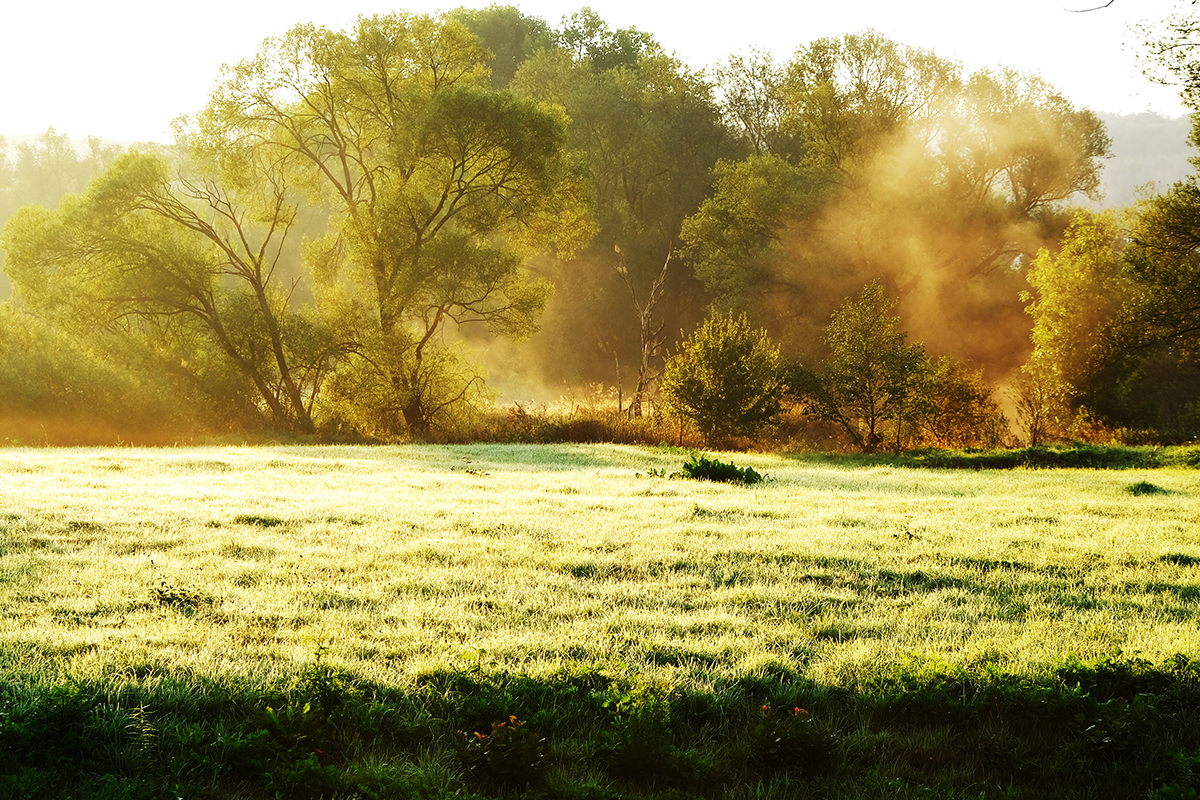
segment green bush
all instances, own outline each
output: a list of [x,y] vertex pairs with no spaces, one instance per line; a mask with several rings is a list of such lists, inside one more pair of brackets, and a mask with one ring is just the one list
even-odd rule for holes
[[720,442],[736,436],[755,437],[765,426],[777,422],[781,414],[786,383],[779,351],[763,330],[751,330],[746,317],[736,318],[710,317],[683,345],[683,350],[668,361],[663,374],[661,390],[667,406],[674,415],[692,422],[709,443]]

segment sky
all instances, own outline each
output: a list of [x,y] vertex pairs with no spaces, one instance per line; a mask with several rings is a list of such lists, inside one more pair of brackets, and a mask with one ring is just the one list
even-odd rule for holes
[[[272,0],[209,0],[196,4],[170,4],[155,0],[58,0],[28,0],[0,15],[0,135],[40,134],[49,127],[73,137],[97,136],[116,141],[168,141],[172,119],[200,111],[217,81],[221,65],[252,57],[262,40],[303,21],[344,29],[359,15],[383,14],[400,9],[421,13],[490,5],[489,0],[413,0],[404,6],[370,0]],[[1159,23],[1187,0],[1113,0],[1111,7],[1082,14],[1069,10],[1098,5],[1105,0],[744,0],[719,6],[626,0],[592,0],[591,7],[614,28],[634,27],[652,34],[666,49],[697,70],[753,48],[766,49],[785,62],[797,48],[819,38],[874,29],[900,43],[921,47],[963,64],[965,69],[1009,67],[1040,74],[1082,108],[1124,114],[1149,111],[1173,118],[1185,113],[1175,89],[1154,84],[1140,74],[1138,41],[1129,25],[1145,20]],[[550,0],[511,3],[555,26],[585,5]]]

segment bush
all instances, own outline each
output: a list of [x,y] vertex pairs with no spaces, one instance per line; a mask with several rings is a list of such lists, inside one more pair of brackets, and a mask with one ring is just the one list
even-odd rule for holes
[[738,436],[756,437],[764,427],[779,420],[786,383],[778,348],[771,343],[764,330],[751,330],[746,317],[736,318],[711,317],[684,343],[682,351],[668,361],[663,374],[661,391],[668,408],[673,414],[692,422],[710,444]]

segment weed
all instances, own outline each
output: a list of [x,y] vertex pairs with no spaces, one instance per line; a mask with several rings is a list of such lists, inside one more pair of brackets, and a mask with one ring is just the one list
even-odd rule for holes
[[1151,698],[1143,694],[1137,694],[1131,702],[1119,697],[1100,703],[1093,714],[1078,713],[1074,719],[1083,727],[1083,737],[1091,752],[1096,756],[1114,757],[1146,744],[1158,723],[1159,713]]
[[236,524],[250,525],[265,528],[278,527],[286,524],[285,520],[273,516],[251,515],[238,515],[232,520]]
[[1169,494],[1168,490],[1146,481],[1142,481],[1133,484],[1127,487],[1127,491],[1134,496],[1139,496],[1161,494]]
[[511,715],[506,722],[492,722],[490,733],[457,731],[458,756],[461,764],[475,780],[486,786],[509,788],[518,787],[536,787],[544,784],[547,754],[546,741],[515,716]]
[[723,482],[730,482],[750,485],[758,483],[765,479],[751,467],[740,468],[733,464],[710,458],[694,453],[689,460],[683,464],[679,476],[685,478]]
[[215,598],[207,594],[195,590],[177,587],[164,581],[151,589],[151,598],[160,605],[172,608],[187,616],[192,616],[202,609],[211,606],[215,603]]
[[819,728],[806,710],[796,707],[789,713],[777,715],[769,706],[764,705],[755,723],[748,732],[748,740],[753,761],[768,769],[793,769],[809,771],[822,769],[830,763],[833,753],[833,738]]
[[616,771],[637,779],[646,779],[669,773],[674,764],[676,754],[671,729],[671,694],[667,688],[660,686],[640,686],[604,700],[603,706],[613,711],[613,728],[610,741],[611,764]]

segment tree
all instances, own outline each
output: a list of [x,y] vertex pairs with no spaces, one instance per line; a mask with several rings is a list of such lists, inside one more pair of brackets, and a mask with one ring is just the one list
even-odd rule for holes
[[1191,439],[1200,428],[1200,408],[1194,399],[1200,390],[1200,259],[1200,188],[1194,178],[1174,185],[1168,192],[1140,203],[1126,245],[1119,279],[1124,288],[1121,306],[1096,338],[1092,401],[1098,414],[1108,422],[1155,429],[1166,439]]
[[1002,443],[1006,437],[1008,425],[993,397],[993,389],[985,381],[981,369],[972,370],[943,355],[930,363],[924,386],[919,389],[921,400],[917,405],[922,412],[918,422],[922,441],[939,447],[994,446]]
[[665,323],[657,320],[656,311],[664,295],[672,254],[668,253],[658,277],[652,283],[648,294],[644,299],[640,299],[623,257],[618,263],[617,269],[628,287],[638,318],[640,334],[640,358],[637,384],[629,407],[630,415],[635,418],[641,418],[643,413],[642,405],[651,384],[661,374],[655,372],[652,360],[658,356],[664,343],[662,333]]
[[[274,425],[311,433],[313,405],[338,349],[330,335],[309,315],[292,308],[276,276],[296,213],[277,163],[261,148],[221,152],[219,164],[204,164],[205,155],[199,146],[192,148],[189,162],[198,172],[172,171],[164,157],[136,152],[123,155],[90,185],[86,194],[65,199],[56,212],[29,205],[14,217],[3,233],[9,272],[24,303],[84,337],[96,330],[148,337],[174,349],[203,346],[216,349],[250,384]],[[188,351],[182,361],[199,364],[203,359]]]
[[890,315],[896,301],[887,299],[878,284],[869,284],[857,298],[848,298],[833,315],[826,329],[826,341],[830,354],[819,371],[802,370],[794,380],[793,391],[804,399],[806,414],[820,420],[835,422],[844,430],[856,447],[867,453],[876,452],[891,437],[897,451],[901,449],[906,431],[911,437],[915,421],[923,415],[921,390],[930,369],[922,346],[905,344],[906,334],[898,330],[899,318]]
[[642,324],[647,311],[669,329],[685,327],[696,312],[692,297],[698,288],[687,269],[662,269],[676,249],[682,221],[698,207],[709,188],[713,163],[738,145],[722,123],[709,82],[667,54],[649,35],[634,29],[614,30],[588,9],[565,20],[554,49],[541,51],[524,63],[512,85],[515,91],[534,99],[563,106],[569,118],[568,138],[589,176],[597,230],[583,257],[567,268],[554,264],[543,265],[560,287],[555,304],[547,313],[547,329],[539,342],[539,353],[556,362],[557,371],[580,381],[606,379],[611,356],[603,362],[579,346],[579,342],[604,342],[616,357],[639,362],[639,383],[646,394],[658,365],[657,340]]
[[713,70],[719,93],[720,106],[730,127],[739,130],[755,156],[762,156],[771,152],[793,162],[802,154],[797,151],[795,139],[784,128],[784,117],[788,108],[782,90],[785,78],[784,69],[766,52],[752,49],[748,55],[731,55],[726,62]]
[[[0,231],[17,209],[32,202],[53,208],[65,194],[82,192],[90,179],[104,170],[121,153],[121,148],[92,135],[86,138],[87,150],[81,153],[67,135],[58,133],[53,128],[49,128],[33,142],[24,142],[15,146],[15,160],[10,163],[4,137],[0,136]],[[7,295],[9,287],[6,277],[0,274],[0,296]],[[3,256],[0,252],[0,268],[4,268]]]
[[349,34],[303,25],[265,43],[260,55],[233,68],[199,121],[215,141],[251,140],[277,149],[313,192],[332,206],[332,234],[309,249],[328,303],[338,308],[344,336],[355,341],[353,369],[376,389],[378,433],[429,431],[451,398],[459,397],[477,378],[466,375],[456,388],[443,372],[448,360],[437,355],[449,326],[482,325],[495,334],[520,337],[531,333],[550,293],[547,283],[529,279],[522,268],[525,253],[551,245],[568,257],[587,233],[585,197],[565,155],[566,133],[564,116],[548,106],[489,88],[483,48],[465,25],[452,19],[396,14],[361,19]]
[[493,56],[489,62],[491,85],[495,88],[503,88],[509,85],[522,63],[538,51],[552,46],[552,33],[547,23],[540,18],[527,16],[516,7],[493,4],[483,9],[459,8],[449,14],[451,18],[461,21],[477,37],[482,45]]
[[931,305],[957,314],[951,322],[945,313],[915,315],[909,322],[914,334],[958,357],[1005,370],[1020,362],[1028,329],[1016,296],[1022,276],[1017,268],[1060,235],[1068,219],[1061,208],[1079,193],[1096,196],[1099,164],[1110,147],[1101,123],[1091,112],[1078,109],[1040,78],[1009,71],[979,72],[966,78],[957,64],[868,32],[814,42],[796,52],[776,90],[783,103],[779,125],[789,144],[719,170],[712,195],[683,228],[683,249],[712,295],[771,325],[771,333],[791,351],[802,351],[832,310],[832,302],[871,282],[879,282],[913,309]]
[[694,423],[708,442],[718,443],[736,436],[756,436],[765,426],[776,422],[782,411],[782,401],[786,387],[779,350],[762,330],[753,330],[744,316],[738,318],[714,316],[707,319],[695,333],[684,342],[681,351],[667,362],[663,375],[661,389],[665,402],[672,413]]
[[1194,11],[1172,14],[1158,26],[1148,23],[1141,23],[1136,29],[1142,39],[1143,53],[1143,72],[1152,80],[1165,84],[1179,86],[1182,99],[1187,106],[1195,110],[1200,110],[1200,44],[1200,17]]
[[1080,211],[1064,235],[1058,255],[1041,249],[1026,278],[1034,291],[1021,296],[1034,320],[1031,336],[1034,348],[1023,370],[1031,378],[1022,385],[1036,396],[1025,401],[1030,419],[1037,418],[1030,433],[1030,440],[1067,429],[1075,408],[1084,405],[1095,408],[1097,357],[1095,350],[1104,329],[1109,325],[1130,291],[1121,266],[1124,236],[1112,211],[1094,215]]

